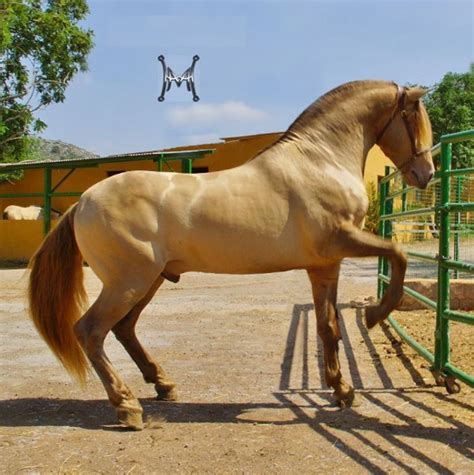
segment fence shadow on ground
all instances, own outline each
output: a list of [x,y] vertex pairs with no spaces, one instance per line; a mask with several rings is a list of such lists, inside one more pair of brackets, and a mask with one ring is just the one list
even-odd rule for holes
[[[339,450],[372,473],[386,473],[385,463],[395,464],[399,469],[409,473],[420,473],[412,466],[414,460],[425,465],[427,469],[440,473],[454,473],[428,452],[417,447],[416,441],[435,442],[448,447],[456,453],[470,460],[473,456],[472,449],[466,442],[474,437],[474,430],[468,425],[419,400],[423,395],[436,400],[449,403],[471,411],[474,407],[441,394],[432,386],[426,384],[421,374],[415,367],[389,326],[383,322],[382,331],[396,351],[397,356],[407,374],[403,375],[414,383],[411,387],[396,386],[392,376],[382,363],[363,321],[362,309],[356,308],[357,335],[349,335],[343,318],[339,319],[342,338],[341,349],[345,356],[353,386],[360,398],[364,399],[380,414],[390,415],[396,422],[387,422],[376,416],[367,415],[366,411],[349,409],[338,412],[342,417],[334,417],[334,411],[327,411],[331,406],[331,391],[317,388],[308,390],[308,342],[302,341],[301,388],[290,384],[292,369],[295,365],[297,335],[303,335],[306,341],[310,333],[308,326],[310,311],[314,319],[314,305],[294,305],[282,367],[279,391],[274,394],[278,401],[292,410],[297,420],[292,423],[304,423]],[[370,362],[380,384],[369,386],[365,383],[358,365],[352,342],[363,341],[363,350],[371,356]],[[315,334],[320,382],[324,386],[324,371],[321,340]],[[409,456],[404,460],[389,451],[390,446]],[[444,427],[432,426],[426,421],[441,420]],[[308,405],[316,410],[315,415],[307,411]],[[340,305],[338,310],[343,311],[349,305]],[[403,408],[408,406],[412,409],[406,412]],[[366,450],[357,450],[362,445]]]
[[[361,408],[338,410],[332,405],[331,390],[322,383],[324,374],[321,343],[314,332],[314,308],[312,304],[294,305],[282,362],[279,388],[274,394],[275,401],[259,403],[179,403],[161,403],[152,398],[140,399],[146,414],[163,423],[224,423],[290,425],[304,424],[331,446],[372,473],[387,473],[386,466],[391,464],[408,473],[418,473],[420,465],[438,473],[454,473],[435,455],[436,451],[423,451],[423,443],[439,444],[452,452],[453,456],[471,458],[473,454],[468,442],[474,434],[470,426],[445,414],[434,402],[473,411],[474,407],[440,393],[437,389],[424,384],[422,376],[401,349],[397,348],[399,357],[413,384],[397,387],[392,376],[382,363],[363,323],[361,310],[357,308],[355,329],[350,335],[342,317],[340,321],[342,338],[341,355],[345,358],[353,384],[363,404]],[[6,427],[57,426],[79,427],[91,430],[117,430],[115,412],[106,400],[90,400],[39,398],[0,400],[0,425]],[[354,341],[361,344],[361,353],[370,354],[369,363],[376,375],[377,384],[364,382],[367,367],[362,372],[357,361]],[[282,409],[292,417],[268,417],[269,413],[281,413]],[[395,346],[396,342],[389,327],[382,329]],[[310,368],[317,364],[316,376]],[[346,306],[340,308],[343,317]],[[294,374],[294,367],[298,367],[298,375]],[[314,352],[321,355],[314,360]],[[267,417],[259,417],[263,410]]]

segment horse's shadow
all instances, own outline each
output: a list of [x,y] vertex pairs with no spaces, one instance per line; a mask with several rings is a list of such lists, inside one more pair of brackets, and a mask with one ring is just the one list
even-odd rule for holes
[[[385,470],[337,433],[341,430],[374,451],[383,459],[393,463],[409,473],[416,473],[412,468],[373,442],[366,434],[373,433],[385,439],[386,444],[399,449],[439,472],[450,473],[446,466],[403,440],[423,439],[441,444],[449,444],[450,448],[465,457],[470,458],[472,454],[465,441],[474,435],[472,429],[461,421],[451,418],[433,406],[420,401],[420,395],[425,394],[442,402],[448,402],[464,410],[474,410],[472,406],[447,396],[426,385],[421,376],[401,347],[397,347],[398,354],[413,382],[410,388],[395,388],[389,373],[379,359],[376,349],[363,324],[361,309],[356,310],[358,333],[356,338],[365,344],[380,382],[376,387],[367,387],[359,369],[344,321],[340,320],[343,347],[353,384],[361,399],[372,405],[370,413],[349,409],[337,412],[332,404],[331,391],[325,387],[310,387],[309,362],[311,348],[307,340],[311,338],[309,328],[309,313],[315,309],[311,304],[294,306],[282,363],[279,389],[273,393],[274,401],[261,403],[177,402],[160,402],[153,398],[140,399],[151,428],[166,424],[193,423],[199,424],[208,423],[293,425],[304,424],[355,461],[361,464],[373,473],[381,473]],[[92,430],[123,430],[117,425],[115,412],[107,400],[92,400],[37,398],[23,398],[0,401],[0,425],[5,427],[45,427],[49,426],[76,427]],[[300,383],[298,387],[291,386],[295,365],[302,372],[297,378]],[[392,423],[377,417],[381,412],[387,412],[396,417],[396,421]],[[389,339],[393,339],[393,334],[386,325],[382,329]],[[444,424],[431,425],[424,420],[441,420]],[[418,414],[400,409],[403,405],[412,407]],[[318,357],[318,368],[321,377],[323,373],[322,363]],[[286,417],[280,417],[283,409]],[[304,360],[295,362],[299,357]],[[347,308],[341,305],[340,310]]]
[[[0,401],[0,425],[4,427],[35,427],[50,426],[73,427],[94,430],[117,430],[121,428],[116,425],[116,414],[107,399],[93,400],[43,398],[21,398]],[[172,423],[220,423],[255,422],[253,421],[239,420],[239,416],[247,412],[262,408],[273,409],[281,407],[282,403],[250,403],[246,404],[232,403],[198,403],[164,402],[158,401],[154,398],[142,398],[140,401],[147,417],[155,422]]]

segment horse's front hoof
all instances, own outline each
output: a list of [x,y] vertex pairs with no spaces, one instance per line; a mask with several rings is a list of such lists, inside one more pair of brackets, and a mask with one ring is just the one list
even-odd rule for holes
[[370,306],[366,307],[365,311],[365,315],[366,325],[368,329],[372,328],[386,317],[382,314],[380,307],[380,306],[375,305],[377,306]]
[[355,393],[353,388],[350,387],[347,389],[339,391],[335,391],[334,396],[336,400],[337,405],[342,409],[352,407],[356,407],[360,405],[358,398],[356,398]]
[[156,388],[157,394],[157,400],[162,401],[168,402],[177,401],[178,399],[178,394],[174,384],[170,384],[169,386],[161,386]]

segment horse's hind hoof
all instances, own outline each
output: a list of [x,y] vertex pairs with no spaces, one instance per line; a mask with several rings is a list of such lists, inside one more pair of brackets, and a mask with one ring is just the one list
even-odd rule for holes
[[380,307],[380,306],[375,305],[377,306],[370,306],[366,307],[365,311],[365,315],[366,325],[368,329],[372,328],[382,320],[383,320],[383,316],[381,316]]
[[120,423],[128,429],[138,431],[143,430],[144,426],[142,416],[142,412],[138,412],[132,411],[125,409],[117,409],[117,415]]
[[172,387],[166,388],[157,388],[157,400],[161,401],[170,402],[177,401],[178,399],[178,394],[176,389],[174,385]]

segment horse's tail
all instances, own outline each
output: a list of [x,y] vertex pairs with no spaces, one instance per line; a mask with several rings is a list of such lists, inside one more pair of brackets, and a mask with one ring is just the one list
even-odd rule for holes
[[81,317],[81,311],[86,299],[86,295],[83,283],[83,260],[75,239],[73,220],[76,208],[75,206],[64,214],[56,227],[50,232],[29,262],[30,273],[28,294],[31,317],[40,334],[69,373],[74,376],[84,385],[88,368],[88,362],[74,332],[74,323]]

